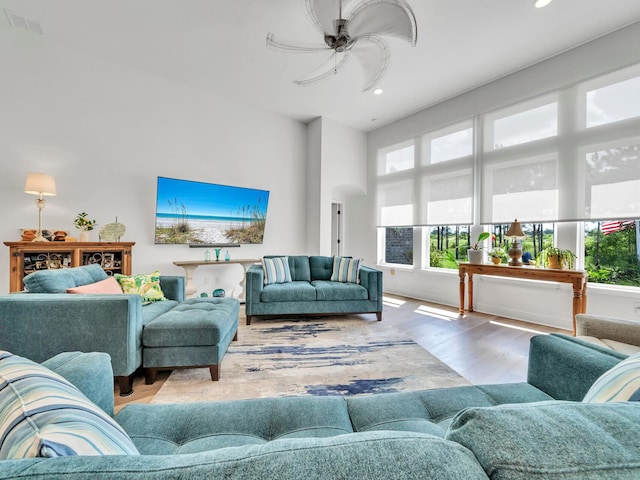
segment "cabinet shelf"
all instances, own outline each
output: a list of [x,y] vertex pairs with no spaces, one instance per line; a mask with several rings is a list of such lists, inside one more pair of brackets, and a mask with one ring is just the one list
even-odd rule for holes
[[3,242],[10,250],[10,283],[9,288],[11,292],[16,292],[24,289],[23,277],[35,271],[45,269],[54,269],[74,267],[91,264],[99,264],[108,275],[119,273],[127,275],[131,275],[132,248],[135,242]]

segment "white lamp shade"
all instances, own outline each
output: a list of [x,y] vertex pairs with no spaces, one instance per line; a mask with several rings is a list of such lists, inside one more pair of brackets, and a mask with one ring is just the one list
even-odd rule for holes
[[47,196],[56,196],[56,189],[55,180],[53,176],[44,173],[32,172],[28,174],[25,185],[25,193]]

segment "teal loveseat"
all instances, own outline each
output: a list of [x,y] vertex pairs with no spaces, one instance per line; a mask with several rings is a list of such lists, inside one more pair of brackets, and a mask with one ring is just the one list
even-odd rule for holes
[[42,270],[24,278],[29,291],[0,296],[0,349],[40,362],[56,354],[67,351],[96,351],[107,352],[110,356],[114,374],[118,380],[121,394],[132,393],[133,373],[142,365],[142,327],[171,310],[185,300],[185,279],[180,276],[160,276],[160,284],[166,300],[143,305],[140,295],[122,294],[86,294],[78,295],[65,293],[68,288],[86,285],[106,279],[108,275],[97,265],[54,270]]
[[[532,338],[527,383],[461,387],[348,397],[284,397],[225,402],[169,404],[129,404],[114,417],[133,442],[140,455],[97,456],[0,460],[0,480],[17,479],[185,479],[331,479],[549,480],[639,479],[640,475],[640,405],[636,402],[604,403],[579,402],[597,378],[626,357],[568,336],[552,335]],[[87,396],[108,413],[113,413],[110,362],[105,354],[66,353],[44,362],[81,388]]]
[[[375,313],[378,321],[382,320],[383,303],[382,272],[367,266],[359,266],[358,283],[331,281],[334,264],[334,257],[324,256],[287,256],[291,278],[290,282],[265,285],[263,266],[255,264],[247,270],[245,287],[246,291],[246,324],[250,325],[254,317],[265,316],[313,315],[335,315],[357,313]],[[278,256],[265,256],[265,258],[274,258]]]

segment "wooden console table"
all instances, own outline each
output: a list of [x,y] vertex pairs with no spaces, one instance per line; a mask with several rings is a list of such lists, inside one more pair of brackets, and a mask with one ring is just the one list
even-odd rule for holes
[[503,265],[459,263],[459,275],[460,279],[459,288],[460,302],[459,313],[464,315],[465,295],[465,276],[468,276],[468,311],[473,312],[473,275],[489,275],[541,281],[548,281],[573,284],[573,336],[576,332],[576,323],[575,316],[580,313],[586,313],[586,305],[587,301],[586,290],[588,275],[585,270],[549,269],[532,267],[528,266],[515,267]]
[[232,259],[228,261],[205,261],[201,260],[189,261],[173,261],[174,265],[182,267],[185,271],[186,277],[186,295],[189,296],[193,295],[197,292],[197,288],[193,283],[193,275],[198,266],[222,266],[232,264],[240,264],[243,268],[244,271],[243,276],[239,284],[241,289],[238,298],[241,302],[244,302],[244,290],[245,286],[246,272],[251,265],[259,262],[259,259]]

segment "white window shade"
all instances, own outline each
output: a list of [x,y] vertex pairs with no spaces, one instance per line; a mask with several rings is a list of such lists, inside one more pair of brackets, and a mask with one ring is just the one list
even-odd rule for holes
[[586,219],[612,219],[637,218],[640,214],[640,138],[626,145],[599,149],[585,154],[585,210],[584,215]]
[[421,192],[423,197],[422,205],[426,205],[421,214],[421,225],[438,225],[471,224],[473,217],[473,184],[472,169],[437,176],[428,176],[423,179]]
[[402,181],[389,184],[379,185],[378,190],[378,226],[409,226],[414,225],[414,216],[413,181]]
[[510,223],[516,218],[522,222],[550,222],[558,219],[558,197],[557,162],[555,158],[547,156],[527,159],[515,162],[503,162],[483,168],[483,197],[481,207],[481,223]]

